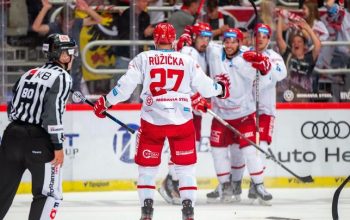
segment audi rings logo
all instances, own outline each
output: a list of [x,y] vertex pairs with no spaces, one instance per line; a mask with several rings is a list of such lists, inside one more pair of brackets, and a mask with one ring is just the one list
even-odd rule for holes
[[305,139],[311,139],[315,138],[318,139],[333,139],[337,138],[342,139],[346,139],[350,134],[350,124],[345,121],[334,122],[334,121],[325,122],[321,121],[314,122],[310,121],[306,121],[301,127],[301,133]]

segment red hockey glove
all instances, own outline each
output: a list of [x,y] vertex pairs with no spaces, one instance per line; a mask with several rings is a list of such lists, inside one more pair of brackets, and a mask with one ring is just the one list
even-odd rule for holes
[[106,117],[105,112],[108,108],[107,103],[106,96],[101,96],[95,103],[94,108],[94,112],[96,116],[100,118],[104,118]]
[[207,112],[207,110],[209,107],[209,105],[205,98],[203,98],[198,92],[196,93],[192,96],[191,95],[192,107],[193,109],[199,111],[203,112]]
[[252,63],[252,66],[260,71],[261,75],[266,75],[271,69],[271,64],[268,58],[269,57],[265,57],[267,58],[259,62],[256,62]]
[[215,79],[218,81],[216,82],[222,86],[222,94],[217,96],[218,98],[225,99],[229,97],[230,96],[230,92],[229,88],[230,86],[230,82],[228,78],[225,74],[220,74],[215,77]]
[[259,62],[261,61],[266,57],[260,53],[259,53],[255,51],[247,51],[243,53],[243,57],[247,62],[251,62],[251,63],[255,62]]
[[271,64],[268,57],[254,51],[247,51],[243,53],[243,57],[247,62],[251,62],[253,67],[259,70],[261,74],[261,75],[265,75],[269,72],[271,68]]
[[191,36],[190,34],[185,33],[181,35],[177,43],[177,45],[176,50],[179,51],[185,46],[190,46],[192,45],[192,41]]

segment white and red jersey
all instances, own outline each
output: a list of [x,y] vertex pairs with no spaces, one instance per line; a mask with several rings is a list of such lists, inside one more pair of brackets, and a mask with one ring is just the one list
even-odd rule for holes
[[[259,115],[263,114],[275,116],[276,112],[276,86],[277,82],[283,80],[287,75],[287,69],[282,57],[272,49],[268,49],[263,52],[263,55],[268,57],[271,64],[271,69],[265,76],[259,75]],[[256,87],[254,85],[253,90],[254,99],[256,94],[255,91]]]
[[115,104],[127,100],[130,96],[138,84],[143,84],[143,89],[140,96],[143,101],[141,113],[141,118],[150,123],[156,125],[178,125],[183,124],[192,118],[192,111],[190,94],[192,93],[192,90],[197,91],[204,97],[210,97],[222,94],[222,87],[207,76],[205,74],[198,63],[188,55],[170,50],[153,50],[140,53],[130,62],[126,74],[121,77],[117,84],[107,95],[107,99],[111,104]]
[[207,73],[208,73],[207,66],[206,54],[205,52],[201,53],[197,52],[199,51],[194,48],[195,47],[189,46],[184,46],[181,50],[180,52],[184,54],[188,54],[189,55],[195,60],[196,60],[201,67],[204,72]]
[[207,52],[207,56],[209,67],[210,76],[214,79],[220,77],[224,77],[228,79],[230,83],[229,90],[229,97],[226,99],[212,98],[212,108],[215,113],[225,120],[230,120],[243,117],[255,112],[255,104],[252,92],[253,87],[253,83],[255,79],[256,71],[251,65],[244,60],[242,56],[242,51],[232,59],[227,59],[222,46],[214,43],[210,43]]

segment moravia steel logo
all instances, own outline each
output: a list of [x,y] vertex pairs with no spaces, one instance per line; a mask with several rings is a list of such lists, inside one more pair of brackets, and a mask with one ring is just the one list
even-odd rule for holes
[[[127,163],[134,163],[134,159],[136,142],[137,132],[134,133],[136,134],[132,134],[125,129],[125,128],[121,127],[114,136],[113,139],[113,150],[116,155],[122,162]],[[127,124],[129,127],[137,131],[139,127],[139,125],[135,124]]]

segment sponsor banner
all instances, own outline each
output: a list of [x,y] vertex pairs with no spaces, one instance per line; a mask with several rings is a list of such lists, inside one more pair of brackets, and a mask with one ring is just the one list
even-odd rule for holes
[[[336,186],[339,182],[335,180],[349,175],[350,159],[350,122],[349,107],[335,108],[328,109],[314,106],[310,109],[304,108],[278,109],[272,143],[269,152],[291,170],[301,176],[312,175],[317,181],[313,184],[308,184],[305,186]],[[65,191],[76,190],[82,190],[133,189],[138,174],[134,159],[136,140],[136,134],[132,135],[113,121],[95,117],[89,108],[76,109],[68,107],[64,119],[65,140],[64,147],[66,156],[63,168],[63,178],[65,182]],[[209,140],[211,118],[209,114],[205,114],[202,123],[202,134],[201,143],[197,149],[198,153],[197,174],[200,187],[213,186],[217,183],[210,151]],[[267,167],[265,171],[266,181],[269,186],[280,186],[305,185],[300,183],[287,172],[272,161],[267,160]],[[139,129],[140,113],[139,108],[118,108],[122,110],[111,110],[110,113],[134,129]],[[159,170],[158,178],[161,179],[167,175],[168,149],[168,143],[165,143],[162,156],[162,163]],[[6,112],[0,111],[0,132],[1,136],[8,123]],[[23,178],[23,182],[30,182],[30,175],[27,171]],[[23,185],[24,191],[28,190],[27,185]],[[245,177],[249,179],[246,172]]]
[[[102,191],[121,190],[136,190],[137,188],[136,179],[130,179],[128,180],[100,180],[78,181],[69,181],[67,180],[63,182],[63,191],[66,192]],[[302,183],[295,178],[281,177],[266,177],[264,184],[269,188],[273,187],[286,188],[300,188],[323,187],[335,187],[340,185],[346,178],[346,176],[332,177],[317,177],[313,176],[315,183]],[[217,178],[213,177],[209,178],[202,178],[198,177],[197,180],[197,184],[199,189],[213,189],[217,187],[218,182]],[[22,182],[17,192],[18,193],[30,193],[32,187],[30,182]],[[250,178],[246,177],[242,181],[242,187],[248,190],[250,182]],[[158,179],[157,183],[156,181],[157,188],[161,186],[162,179]]]

